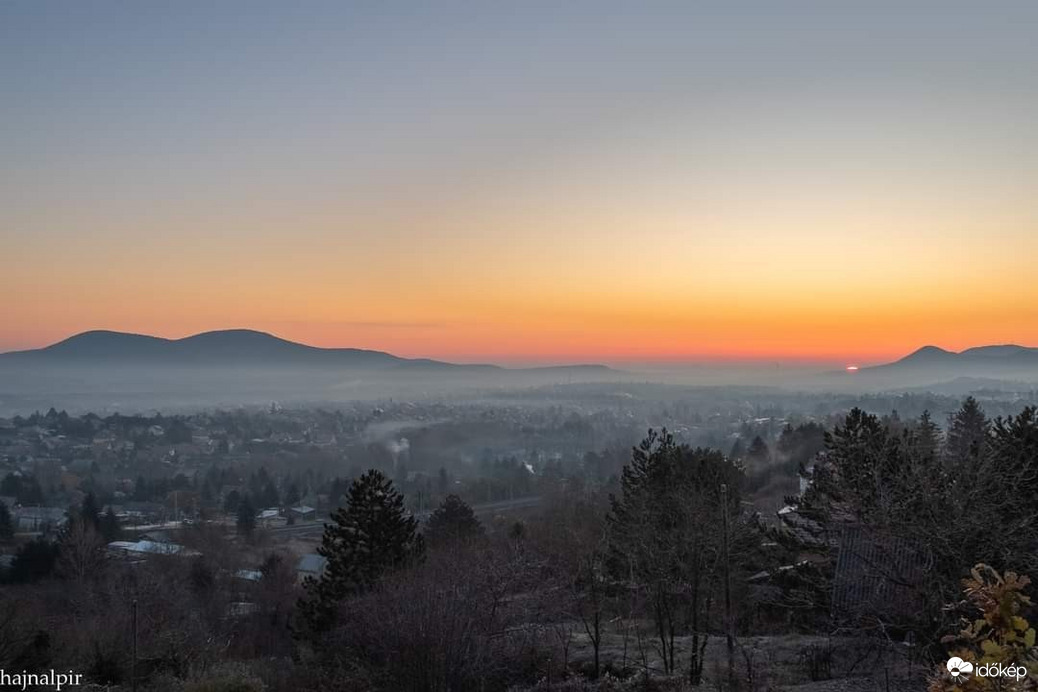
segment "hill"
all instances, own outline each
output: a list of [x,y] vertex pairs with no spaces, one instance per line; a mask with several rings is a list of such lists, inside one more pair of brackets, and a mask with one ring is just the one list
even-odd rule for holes
[[92,363],[102,365],[194,366],[221,365],[284,367],[310,366],[355,369],[389,369],[477,373],[481,372],[564,373],[600,374],[610,372],[608,367],[596,364],[513,369],[486,364],[459,364],[424,358],[405,358],[381,351],[350,348],[322,348],[291,341],[260,331],[245,329],[234,329],[205,332],[179,339],[167,339],[153,336],[102,330],[87,331],[42,348],[0,354],[0,362],[19,362],[29,364],[77,365]]
[[855,376],[861,379],[862,384],[878,385],[887,388],[908,388],[956,381],[962,383],[973,381],[997,381],[1007,384],[1013,382],[1038,383],[1038,348],[1026,347],[1012,344],[973,347],[959,352],[946,350],[936,346],[925,346],[894,362],[861,369]]
[[958,352],[949,351],[935,346],[925,346],[897,361],[887,364],[864,369],[864,371],[876,371],[917,367],[995,368],[1038,367],[1038,348],[1009,344],[974,347]]
[[193,410],[201,407],[261,404],[273,401],[308,404],[393,398],[415,399],[448,395],[464,390],[490,390],[497,387],[536,386],[574,382],[615,381],[622,373],[598,364],[521,369],[482,364],[460,364],[421,358],[406,358],[380,351],[349,348],[322,348],[290,341],[255,330],[222,330],[175,339],[108,331],[89,331],[43,348],[0,354],[0,412],[27,412],[52,406],[77,411]]
[[408,359],[379,351],[349,348],[321,348],[286,340],[264,332],[244,329],[205,332],[179,339],[168,339],[145,335],[99,330],[78,334],[44,348],[0,354],[0,359],[15,359],[40,363],[81,363],[85,361],[157,365],[176,365],[237,364],[282,366],[317,365],[370,368],[375,367],[412,366],[439,368],[495,368],[487,365],[460,365],[425,359]]

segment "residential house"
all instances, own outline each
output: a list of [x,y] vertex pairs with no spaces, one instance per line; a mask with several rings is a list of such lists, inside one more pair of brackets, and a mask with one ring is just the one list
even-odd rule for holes
[[327,565],[327,558],[321,555],[310,553],[302,556],[297,564],[296,571],[298,580],[301,582],[308,577],[316,579],[321,577]]

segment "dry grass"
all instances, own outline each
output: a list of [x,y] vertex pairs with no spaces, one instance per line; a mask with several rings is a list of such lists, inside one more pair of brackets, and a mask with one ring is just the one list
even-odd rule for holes
[[[924,689],[927,668],[909,663],[897,648],[846,638],[800,635],[741,637],[735,647],[736,685],[728,685],[726,647],[723,637],[711,636],[705,652],[704,680],[699,690],[739,690],[743,692],[897,692]],[[676,676],[664,677],[662,660],[656,649],[649,623],[640,621],[625,632],[614,624],[604,636],[600,654],[601,667],[607,674],[599,684],[585,680],[593,669],[593,648],[579,623],[571,623],[567,667],[576,674],[552,681],[551,690],[691,690],[683,678],[689,666],[690,637],[677,637],[678,658]],[[559,644],[555,654],[562,660],[562,648]],[[647,675],[653,681],[647,685],[643,682]],[[547,689],[545,680],[536,689]]]

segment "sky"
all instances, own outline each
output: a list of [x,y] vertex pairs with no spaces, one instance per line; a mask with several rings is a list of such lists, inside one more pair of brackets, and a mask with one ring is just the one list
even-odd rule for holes
[[0,8],[0,351],[41,346],[81,331],[101,328],[177,337],[212,329],[250,327],[314,345],[374,348],[410,356],[505,362],[717,361],[722,360],[880,362],[931,343],[955,350],[988,343],[1038,344],[1038,204],[1038,2],[469,2],[64,2],[6,0]]

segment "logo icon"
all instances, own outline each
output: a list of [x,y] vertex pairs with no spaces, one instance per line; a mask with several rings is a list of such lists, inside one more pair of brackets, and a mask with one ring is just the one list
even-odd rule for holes
[[956,681],[964,681],[974,670],[973,664],[958,657],[954,657],[949,659],[946,665],[947,670]]

